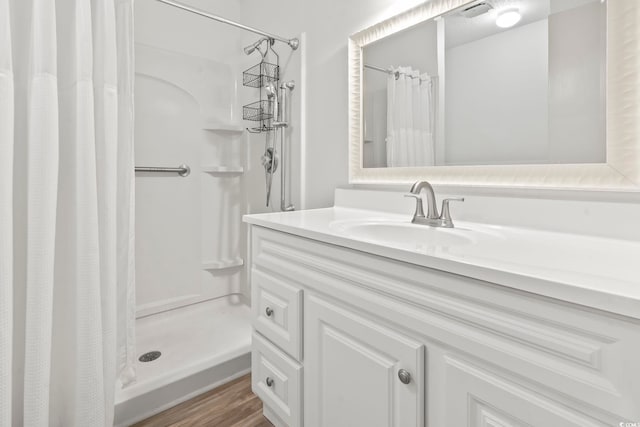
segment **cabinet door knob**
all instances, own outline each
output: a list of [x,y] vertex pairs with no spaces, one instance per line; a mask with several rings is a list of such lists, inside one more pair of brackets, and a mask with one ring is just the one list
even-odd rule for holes
[[267,316],[267,317],[271,317],[274,311],[273,310],[271,307],[266,307],[265,312]]
[[409,384],[411,381],[411,375],[408,371],[404,369],[400,369],[398,372],[398,376],[400,380],[403,384]]
[[268,387],[272,387],[274,383],[274,380],[272,379],[273,378],[267,377],[265,381],[265,382]]

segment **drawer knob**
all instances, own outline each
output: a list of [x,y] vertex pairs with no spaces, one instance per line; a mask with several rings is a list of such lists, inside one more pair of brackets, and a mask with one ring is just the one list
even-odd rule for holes
[[268,377],[267,377],[265,381],[265,382],[268,387],[272,387],[274,384],[274,380],[272,378]]
[[400,369],[398,372],[398,376],[400,380],[403,384],[409,384],[411,381],[411,375],[408,371],[404,369]]
[[266,307],[265,312],[267,317],[271,317],[272,316],[274,311],[273,310],[271,307]]

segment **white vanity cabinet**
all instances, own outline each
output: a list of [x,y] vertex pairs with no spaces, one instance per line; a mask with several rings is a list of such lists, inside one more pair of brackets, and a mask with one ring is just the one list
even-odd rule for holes
[[252,229],[252,303],[254,315],[253,390],[264,400],[265,414],[276,426],[335,427],[396,426],[400,427],[529,426],[551,427],[618,426],[622,422],[640,422],[640,321],[631,318],[391,259],[254,225]]
[[424,345],[418,341],[407,337],[372,320],[355,314],[350,310],[319,296],[311,294],[305,298],[305,364],[308,368],[305,375],[305,427],[335,426],[362,426],[375,427],[424,425]]

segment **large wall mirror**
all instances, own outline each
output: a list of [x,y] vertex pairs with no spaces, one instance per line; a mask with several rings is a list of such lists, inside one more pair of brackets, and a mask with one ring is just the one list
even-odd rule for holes
[[354,183],[408,182],[414,179],[428,179],[435,183],[478,185],[504,185],[548,187],[640,188],[640,163],[638,77],[640,7],[635,0],[433,0],[351,36],[350,41],[350,180]]

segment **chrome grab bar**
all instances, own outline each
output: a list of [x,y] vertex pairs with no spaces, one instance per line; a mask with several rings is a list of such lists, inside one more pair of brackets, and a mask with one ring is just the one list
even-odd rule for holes
[[172,173],[178,173],[181,177],[186,177],[190,174],[191,170],[189,166],[185,164],[181,164],[180,166],[176,167],[141,167],[135,166],[135,172],[151,172]]

